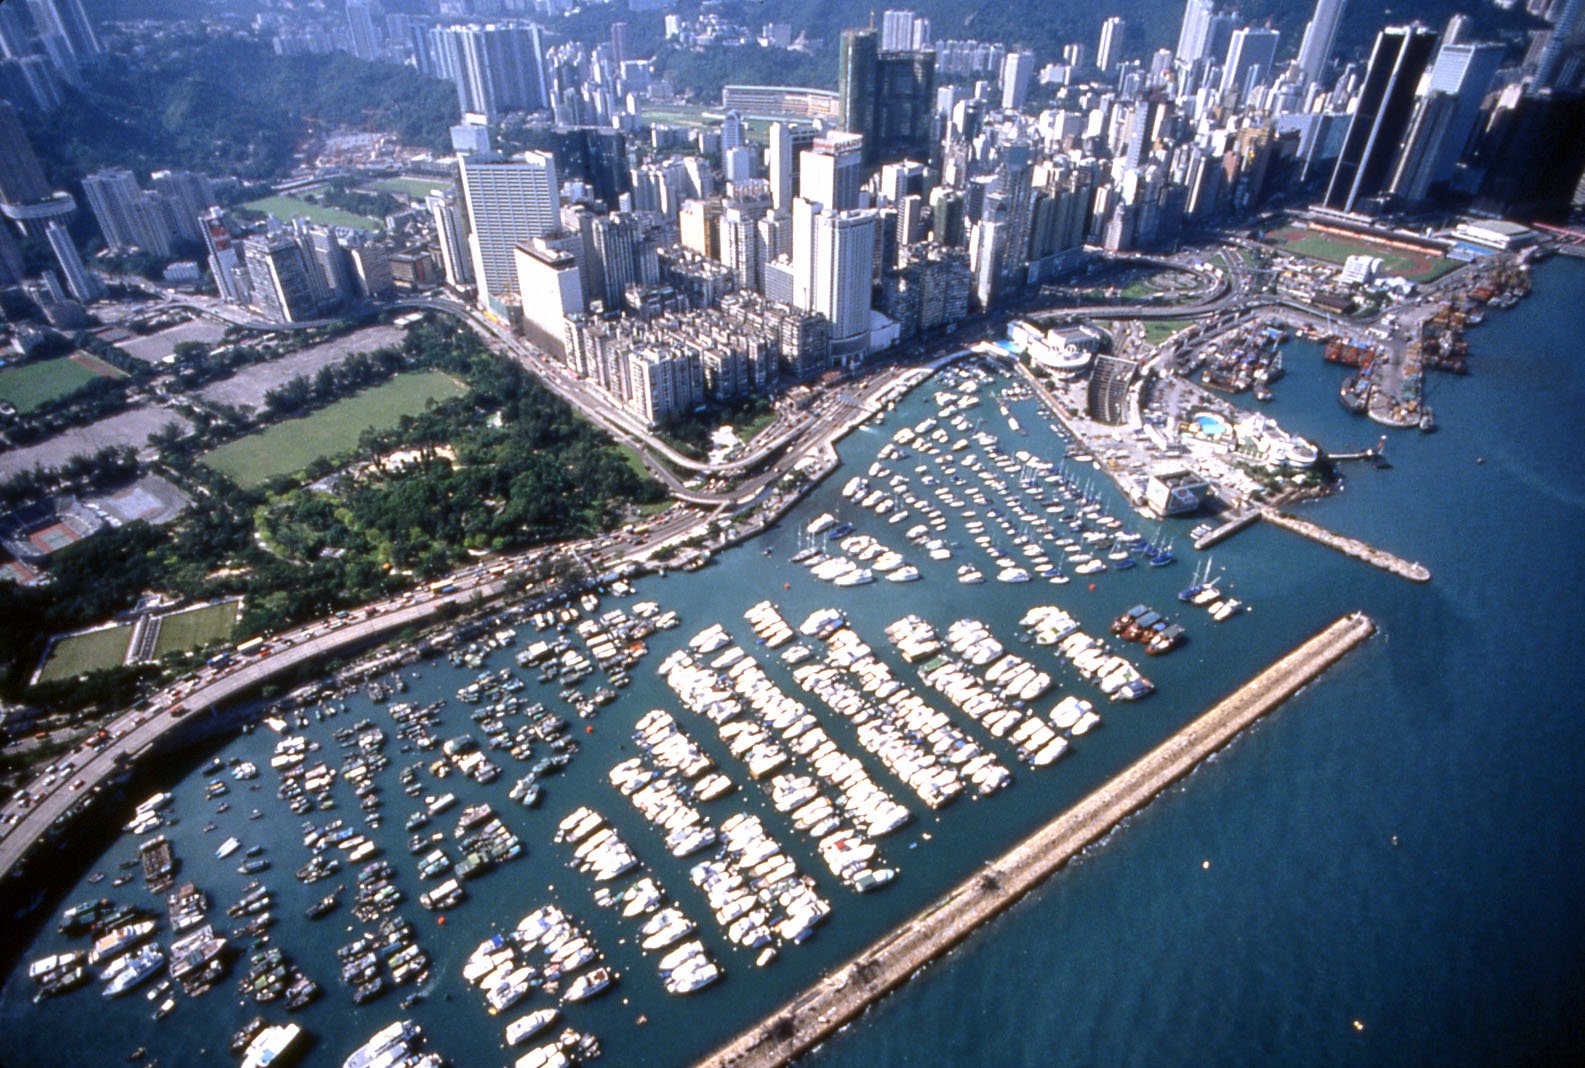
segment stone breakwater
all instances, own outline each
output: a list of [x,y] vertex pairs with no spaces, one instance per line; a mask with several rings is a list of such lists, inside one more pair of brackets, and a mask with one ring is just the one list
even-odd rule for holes
[[817,981],[814,985],[700,1062],[699,1068],[778,1068],[824,1041],[870,1006],[1046,879],[1080,851],[1093,844],[1257,720],[1313,680],[1375,632],[1374,622],[1358,611],[1342,617],[1271,665],[1229,696],[1171,736],[1070,809],[1050,821],[1006,853],[987,864],[939,900]]

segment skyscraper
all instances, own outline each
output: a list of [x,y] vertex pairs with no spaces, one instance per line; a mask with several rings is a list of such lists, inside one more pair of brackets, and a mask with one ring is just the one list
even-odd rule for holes
[[65,227],[57,221],[51,220],[46,225],[46,237],[72,297],[85,305],[97,299],[101,292],[98,280],[85,268],[75,245]]
[[1017,110],[1023,107],[1028,95],[1030,81],[1034,71],[1035,57],[1033,53],[1028,51],[1009,51],[1004,58],[1001,73],[1001,107],[1005,110]]
[[923,159],[928,153],[935,94],[935,57],[932,51],[881,52],[874,30],[848,30],[843,32],[839,53],[838,91],[843,130],[865,136],[863,161],[866,166],[910,156]]
[[610,30],[612,53],[612,60],[618,66],[631,58],[629,49],[628,24],[624,21],[613,21]]
[[280,322],[294,322],[312,318],[318,311],[300,248],[292,238],[286,234],[250,236],[244,240],[246,268],[249,277],[251,305],[270,320]]
[[108,246],[112,251],[119,252],[134,248],[167,257],[171,251],[171,232],[163,211],[141,189],[131,171],[125,168],[108,168],[83,178],[83,191]]
[[240,305],[249,303],[248,282],[242,258],[242,247],[236,235],[236,229],[228,213],[220,207],[214,207],[201,216],[204,243],[208,252],[208,263],[220,297],[227,302]]
[[1126,21],[1120,16],[1111,16],[1103,22],[1098,44],[1096,65],[1103,72],[1110,73],[1116,68],[1120,60]]
[[799,195],[804,199],[834,211],[844,211],[859,208],[859,193],[862,181],[863,138],[857,135],[830,134],[815,141],[809,150],[802,154]]
[[842,212],[820,211],[814,215],[813,255],[810,274],[811,288],[809,309],[825,315],[830,324],[831,352],[833,359],[855,362],[863,357],[868,347],[872,276],[878,221],[875,211],[868,209]]
[[908,51],[914,48],[914,33],[915,13],[910,10],[886,10],[883,15],[880,48],[884,51]]
[[455,192],[449,189],[433,189],[425,199],[434,223],[447,283],[454,288],[470,285],[474,282],[472,259],[468,246],[466,219],[459,206]]
[[1179,61],[1192,64],[1207,57],[1206,47],[1208,41],[1215,4],[1214,0],[1186,0],[1175,56]]
[[0,100],[0,202],[13,205],[29,204],[49,198],[51,190],[42,168],[12,105],[4,100]]
[[207,209],[217,203],[210,180],[204,175],[189,171],[162,170],[151,175],[151,186],[165,198],[172,211],[175,234],[195,242],[203,240],[199,218]]
[[1241,103],[1251,85],[1270,81],[1275,59],[1279,35],[1277,31],[1263,28],[1241,27],[1233,33],[1224,65],[1220,89],[1225,100],[1230,94],[1237,94]]
[[504,111],[544,109],[551,105],[551,89],[545,62],[541,28],[536,25],[491,25],[438,26],[430,32],[438,75],[456,84],[461,112],[484,114],[492,121]]
[[1348,0],[1317,0],[1313,15],[1306,27],[1296,60],[1308,81],[1318,80],[1333,51],[1337,30]]
[[89,61],[103,52],[93,25],[80,0],[27,0],[40,39],[55,37],[61,40],[72,56],[79,62]]
[[375,20],[377,6],[369,0],[347,0],[346,9],[353,54],[363,60],[373,60],[379,57],[381,39],[378,26]]
[[1585,0],[1562,0],[1558,14],[1551,32],[1538,60],[1534,83],[1537,87],[1550,88],[1558,86],[1565,68],[1565,62],[1570,46],[1576,44],[1585,33]]
[[802,153],[812,147],[818,135],[814,127],[775,121],[770,129],[769,164],[771,188],[774,209],[779,212],[790,212],[793,197],[798,193]]
[[1367,202],[1385,192],[1413,113],[1417,87],[1435,51],[1438,34],[1418,25],[1385,28],[1378,34],[1353,116],[1323,201],[1326,207],[1351,213],[1364,208]]
[[1423,202],[1452,177],[1456,164],[1470,141],[1486,92],[1491,86],[1504,52],[1503,46],[1493,44],[1443,44],[1426,80],[1426,91],[1418,100],[1389,189],[1393,195],[1413,204]]
[[497,160],[472,156],[459,157],[461,187],[470,230],[469,242],[480,305],[506,317],[518,297],[514,248],[556,230],[559,224],[559,185],[553,156],[542,152],[527,152],[517,159]]

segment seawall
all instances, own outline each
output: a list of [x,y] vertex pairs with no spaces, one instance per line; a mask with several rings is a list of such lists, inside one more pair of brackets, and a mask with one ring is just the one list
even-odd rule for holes
[[760,1022],[700,1061],[699,1068],[778,1068],[818,1045],[912,975],[1029,892],[1085,848],[1094,843],[1258,719],[1302,688],[1375,632],[1370,618],[1357,612],[1342,617],[1291,651],[1075,805],[958,885],[951,892],[825,976]]

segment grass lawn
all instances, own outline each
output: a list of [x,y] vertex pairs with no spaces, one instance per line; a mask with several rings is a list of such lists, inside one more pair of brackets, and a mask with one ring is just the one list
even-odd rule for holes
[[433,189],[450,187],[451,183],[445,179],[395,178],[384,178],[368,184],[369,189],[422,199]]
[[64,638],[53,645],[39,678],[43,682],[71,679],[89,672],[117,667],[123,663],[131,639],[133,627],[129,624],[122,624],[83,634]]
[[247,489],[257,486],[273,477],[300,472],[317,458],[339,456],[355,450],[362,432],[370,426],[381,430],[394,427],[403,415],[420,412],[429,400],[443,400],[463,394],[465,387],[444,373],[430,371],[419,374],[404,374],[303,417],[291,419],[209,451],[202,461]]
[[153,654],[157,659],[168,653],[200,647],[213,640],[229,639],[239,615],[240,601],[230,601],[189,609],[161,617]]
[[1326,262],[1341,265],[1351,255],[1369,255],[1381,258],[1383,273],[1400,275],[1413,282],[1431,281],[1456,268],[1459,264],[1445,258],[1427,254],[1421,254],[1368,241],[1293,227],[1283,227],[1267,235],[1286,252]]
[[273,214],[284,221],[300,216],[307,216],[312,222],[328,225],[374,230],[383,228],[380,221],[361,216],[335,208],[288,196],[273,196],[244,203],[243,208],[265,214]]
[[1145,320],[1143,323],[1146,341],[1151,344],[1157,344],[1181,330],[1193,324],[1193,320]]
[[74,393],[98,377],[119,377],[122,373],[95,357],[81,356],[55,358],[0,371],[0,400],[11,403],[22,413],[28,413],[44,405]]

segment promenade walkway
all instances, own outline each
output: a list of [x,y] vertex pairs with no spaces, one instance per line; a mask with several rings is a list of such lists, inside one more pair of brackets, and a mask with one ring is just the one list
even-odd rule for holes
[[946,896],[849,960],[772,1014],[701,1061],[698,1068],[778,1068],[820,1044],[872,1004],[1042,882],[1083,849],[1095,842],[1259,718],[1310,682],[1375,631],[1373,622],[1360,612],[1344,616],[1251,679],[1248,683],[1139,759],[1107,783],[956,887]]

